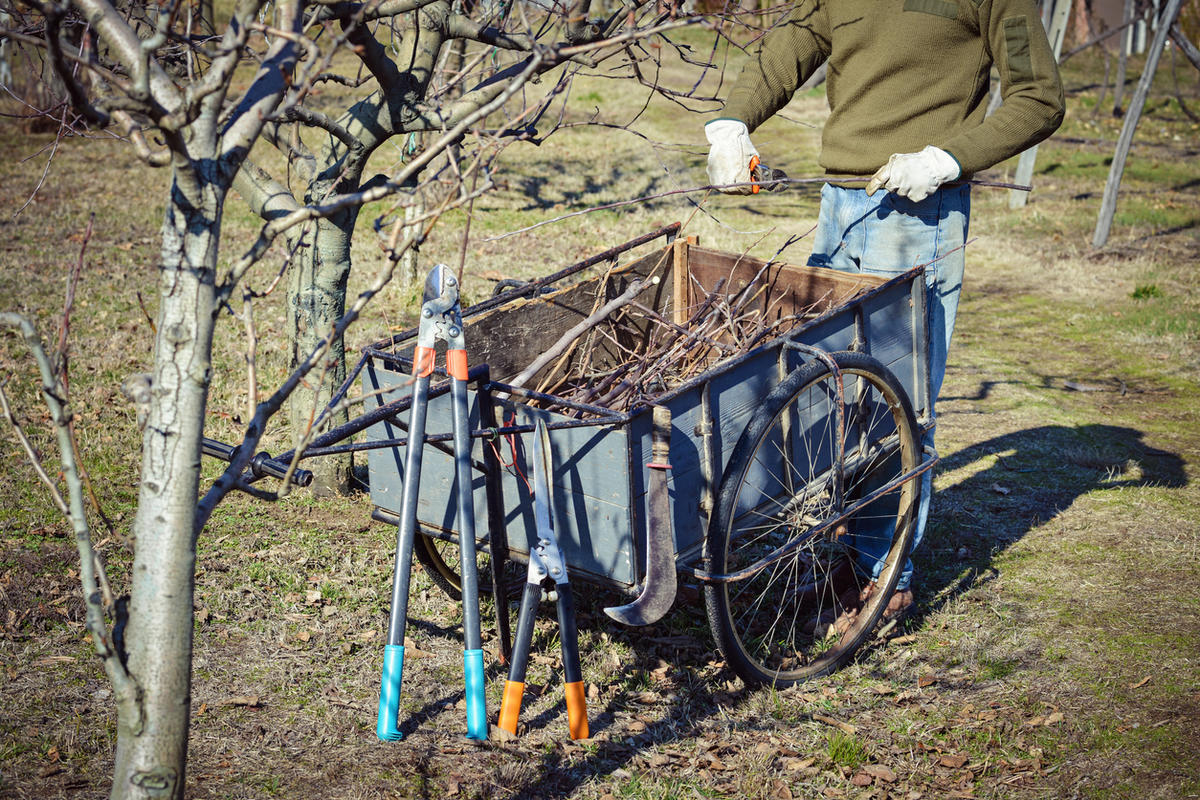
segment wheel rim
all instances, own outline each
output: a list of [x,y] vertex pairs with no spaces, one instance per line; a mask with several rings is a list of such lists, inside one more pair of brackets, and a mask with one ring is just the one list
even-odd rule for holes
[[[455,600],[461,600],[461,576],[459,571],[460,557],[458,544],[419,533],[414,553],[419,561],[430,573],[433,580]],[[505,563],[504,586],[509,597],[519,591],[525,579],[522,565],[509,561]],[[491,594],[491,580],[490,557],[484,553],[476,553],[479,560],[479,586],[481,593]]]
[[[842,508],[905,474],[916,462],[915,444],[905,410],[894,389],[862,370],[847,368],[842,370],[845,402],[845,470],[840,485],[832,467],[837,449],[836,387],[827,370],[800,386],[762,429],[748,459],[743,463],[731,513],[726,514],[722,572],[731,573],[750,567],[786,545],[790,553],[742,581],[717,587],[723,595],[727,630],[750,671],[759,679],[791,682],[828,671],[847,659],[878,620],[903,565],[915,493],[914,480],[869,504],[852,517],[837,523]],[[879,589],[863,601],[874,561],[864,554],[872,549],[883,563],[875,578]],[[886,535],[877,529],[891,520],[898,535]]]

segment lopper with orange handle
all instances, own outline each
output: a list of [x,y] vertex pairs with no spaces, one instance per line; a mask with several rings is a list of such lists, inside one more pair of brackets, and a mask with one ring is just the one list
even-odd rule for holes
[[553,512],[551,483],[552,463],[548,431],[544,422],[537,420],[534,442],[534,512],[538,541],[530,553],[528,575],[520,608],[508,679],[505,685],[498,724],[501,729],[516,735],[525,683],[525,677],[537,609],[544,589],[556,592],[569,733],[572,739],[585,739],[589,736],[585,694],[578,650],[578,636],[573,602],[566,566],[553,525]]

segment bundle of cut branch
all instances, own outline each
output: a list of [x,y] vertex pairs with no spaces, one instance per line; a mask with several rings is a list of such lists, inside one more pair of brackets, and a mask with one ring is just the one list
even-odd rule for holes
[[537,391],[572,402],[624,412],[654,403],[661,396],[714,368],[720,361],[740,356],[787,332],[821,312],[825,298],[819,298],[798,312],[784,315],[768,297],[765,266],[753,280],[736,292],[724,292],[724,281],[718,281],[710,292],[692,278],[693,297],[701,298],[688,309],[688,316],[681,322],[673,321],[639,300],[639,296],[657,280],[633,281],[621,295],[607,302],[595,301],[594,312],[563,335],[509,383],[525,387],[538,375]]

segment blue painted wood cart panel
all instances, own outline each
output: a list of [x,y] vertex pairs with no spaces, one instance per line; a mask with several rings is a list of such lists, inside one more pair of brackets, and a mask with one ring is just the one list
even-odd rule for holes
[[[869,291],[833,307],[745,357],[717,363],[704,374],[659,398],[672,412],[669,485],[676,550],[680,562],[695,563],[700,556],[710,504],[719,487],[722,471],[753,413],[784,376],[811,357],[786,345],[794,340],[829,352],[852,349],[869,352],[896,373],[923,421],[927,421],[928,400],[923,276],[918,272],[886,284],[870,276],[856,276]],[[643,570],[646,530],[645,498],[651,449],[651,413],[644,407],[616,425],[551,429],[555,522],[570,569],[581,576],[627,588],[637,585]],[[427,531],[454,535],[456,491],[453,458],[429,444],[425,446],[417,519]],[[527,554],[534,530],[528,482],[509,468],[502,478],[505,523],[511,550]],[[398,513],[403,479],[404,447],[368,451],[372,501],[381,508]],[[368,409],[409,394],[409,378],[374,362],[363,373],[363,391],[376,394],[368,401]],[[515,462],[528,477],[528,462],[518,436],[494,442],[474,438],[472,458],[481,463],[484,447],[496,447],[504,463]],[[506,423],[529,424],[538,416],[553,424],[567,417],[507,399],[498,408]],[[445,393],[430,400],[426,430],[428,435],[451,432],[450,399]],[[758,269],[763,262],[701,250],[710,274],[727,259],[731,269]],[[481,472],[472,483],[477,517],[476,530],[481,542],[487,537],[485,490]],[[403,439],[406,430],[398,424],[384,421],[367,430],[368,439]],[[785,289],[790,274],[803,285],[827,272],[788,266],[782,274]],[[471,392],[472,429],[480,428],[476,395]],[[662,267],[665,250],[637,262]],[[660,295],[661,313],[670,313],[671,294]],[[770,475],[756,477],[769,487]],[[822,421],[813,419],[803,424],[817,426]],[[407,427],[407,411],[399,419]],[[468,353],[472,349],[468,324]]]

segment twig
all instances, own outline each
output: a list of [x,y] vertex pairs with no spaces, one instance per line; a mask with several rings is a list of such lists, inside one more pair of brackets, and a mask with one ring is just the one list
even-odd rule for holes
[[[774,181],[739,183],[719,185],[706,185],[673,190],[590,207],[562,215],[511,231],[482,239],[480,243],[488,243],[500,240],[581,215],[633,205],[676,195],[758,185],[765,188],[781,185],[794,185],[836,183],[867,183],[872,176],[851,176],[829,175],[831,176],[808,178],[787,178]],[[979,179],[969,179],[958,183],[987,188],[996,188],[1032,192],[1032,186]]]
[[619,309],[633,301],[636,296],[645,289],[659,282],[658,277],[647,280],[639,279],[632,281],[623,293],[606,304],[562,335],[559,340],[511,380],[509,384],[517,387],[522,386],[539,371],[557,357],[578,338]]
[[[108,584],[98,573],[99,560],[93,546],[87,519],[82,481],[79,475],[76,446],[69,430],[71,412],[40,337],[32,323],[21,315],[9,312],[0,312],[0,327],[16,329],[25,341],[39,369],[42,393],[57,432],[62,477],[68,490],[67,515],[72,525],[80,560],[80,578],[85,608],[85,624],[92,638],[95,651],[101,656],[106,673],[112,682],[121,717],[139,725],[141,717],[140,692],[136,679],[127,672],[105,623],[100,588]],[[60,495],[57,501],[61,507],[62,499]]]

